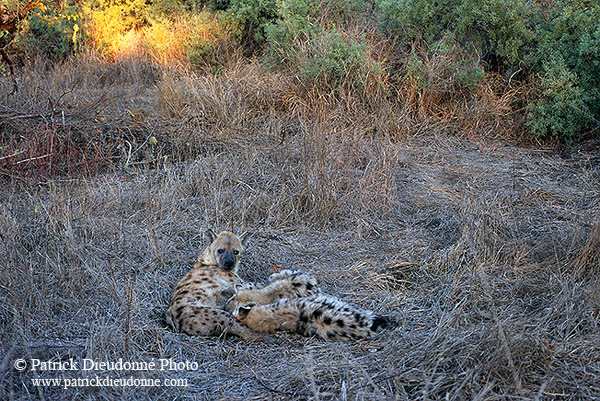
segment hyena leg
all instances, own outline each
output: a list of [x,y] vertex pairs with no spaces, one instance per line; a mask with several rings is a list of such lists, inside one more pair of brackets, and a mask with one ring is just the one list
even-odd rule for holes
[[264,305],[272,303],[280,299],[289,298],[287,299],[307,297],[319,292],[317,280],[310,274],[300,271],[283,270],[270,276],[269,280],[271,284],[259,289],[243,289],[238,291],[234,297],[229,300],[226,305],[226,310],[231,312],[237,314],[240,306]]
[[232,334],[242,338],[247,341],[268,342],[270,339],[260,335],[242,324],[234,317],[229,313],[223,310],[212,308],[196,306],[184,306],[180,313],[179,322],[179,331],[190,335],[201,336],[219,336],[223,334]]
[[237,317],[242,323],[256,332],[265,333],[271,333],[279,330],[283,330],[291,332],[296,332],[299,320],[299,311],[297,307],[286,299],[283,299],[271,304],[264,305],[244,306],[239,307]]

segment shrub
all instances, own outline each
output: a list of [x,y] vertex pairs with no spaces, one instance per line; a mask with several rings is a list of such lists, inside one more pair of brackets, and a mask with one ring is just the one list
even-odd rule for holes
[[154,18],[167,17],[174,14],[181,14],[188,10],[197,10],[197,3],[186,2],[182,2],[177,0],[152,0],[152,13]]
[[146,51],[156,63],[163,64],[180,62],[185,59],[185,43],[186,39],[190,34],[191,28],[189,23],[186,19],[175,21],[164,16],[163,18],[151,19],[150,24],[144,31],[144,37],[143,39]]
[[322,85],[326,87],[333,88],[346,85],[350,88],[361,90],[368,84],[367,80],[370,73],[376,73],[378,66],[369,59],[367,44],[363,41],[359,42],[352,38],[345,38],[335,30],[328,32],[321,32],[312,36],[312,41],[307,53],[303,54],[303,58],[299,60],[298,69],[304,81]]
[[231,59],[240,40],[241,32],[239,25],[239,21],[231,18],[230,14],[218,13],[216,16],[208,12],[202,12],[192,17],[190,33],[185,43],[185,54],[189,62],[196,68],[208,68],[213,71],[219,70],[224,65]]
[[53,60],[63,59],[74,51],[73,32],[73,28],[75,21],[60,18],[50,23],[46,22],[39,16],[33,15],[28,22],[28,28],[24,37],[28,45]]
[[532,40],[532,33],[529,27],[529,23],[533,8],[524,0],[452,0],[441,2],[433,2],[426,0],[377,0],[377,6],[382,18],[382,27],[386,32],[397,35],[406,40],[424,41],[431,44],[449,34],[455,34],[465,46],[474,46],[480,54],[497,56],[505,65],[516,65],[523,55],[523,47]]
[[[550,136],[568,142],[591,129],[600,119],[600,47],[600,5],[597,1],[585,0],[530,1],[524,0],[451,0],[443,2],[431,2],[427,0],[378,0],[376,4],[381,17],[383,30],[407,43],[417,44],[422,47],[434,48],[436,41],[453,34],[460,46],[455,49],[473,48],[486,64],[471,60],[459,67],[455,75],[461,85],[473,89],[485,76],[483,67],[510,75],[517,70],[525,71],[520,77],[534,83],[539,89],[537,97],[528,108],[528,125],[533,135],[539,137]],[[422,62],[413,55],[406,66],[406,77],[421,90],[430,86],[430,79],[425,80]]]
[[539,98],[529,109],[529,125],[533,134],[538,137],[551,136],[558,139],[570,142],[593,127],[599,125],[600,115],[600,52],[600,7],[598,2],[583,0],[558,0],[552,6],[542,11],[536,25],[536,46],[528,56],[528,62],[536,78],[541,91]]
[[585,94],[576,75],[569,69],[561,56],[557,55],[555,59],[544,64],[545,73],[541,78],[542,95],[540,99],[529,107],[529,125],[533,134],[542,137],[549,133],[555,138],[568,141],[572,141],[577,133],[589,118],[591,113],[585,102]]
[[[445,25],[441,11],[442,2],[433,2],[426,0],[378,0],[376,4],[382,19],[382,27],[388,34],[400,35],[403,39],[424,40],[430,42],[434,41],[439,33],[445,29]],[[457,1],[449,1],[449,3],[457,4]]]
[[456,10],[455,17],[457,21],[450,21],[456,25],[456,30],[459,35],[466,38],[476,46],[482,54],[491,54],[506,67],[517,66],[522,59],[527,46],[533,40],[533,33],[530,27],[530,23],[533,10],[529,2],[522,0],[463,0]]
[[[6,4],[9,10],[18,10],[33,4],[35,9],[27,13],[22,18],[19,32],[15,39],[14,45],[26,52],[42,54],[52,60],[58,60],[63,59],[72,54],[81,35],[80,28],[80,16],[76,7],[63,4],[45,7],[42,2],[27,2],[18,1]],[[0,32],[0,41],[4,40],[2,30]],[[10,21],[10,12],[6,16]]]
[[82,8],[86,18],[86,30],[94,48],[101,53],[108,56],[127,56],[142,52],[142,36],[140,32],[141,28],[149,26],[152,10],[150,4],[146,4],[145,0],[94,0]]
[[[249,46],[254,47],[255,44],[263,42],[265,38],[264,32],[266,25],[277,18],[278,0],[231,0],[227,9],[231,20],[235,20],[237,25],[241,27],[243,32],[242,39]],[[224,6],[219,2],[214,2],[221,7]]]
[[461,100],[472,97],[477,91],[481,83],[487,76],[486,72],[481,68],[475,55],[465,50],[452,34],[448,34],[441,39],[429,46],[415,46],[409,54],[405,56],[403,66],[399,71],[401,79],[401,91],[402,101],[415,109],[428,112],[437,109],[439,110],[441,105],[451,101]]
[[364,93],[367,88],[379,84],[384,68],[372,55],[372,49],[364,33],[355,27],[359,25],[367,26],[360,12],[366,10],[367,6],[363,1],[350,2],[333,0],[283,0],[278,2],[277,18],[264,26],[265,39],[268,47],[267,65],[291,69],[306,84],[314,87],[319,86],[325,90],[341,87]]
[[404,79],[410,88],[420,93],[425,92],[430,86],[427,73],[425,64],[422,58],[417,55],[416,52],[412,52],[406,64],[406,70],[404,74]]

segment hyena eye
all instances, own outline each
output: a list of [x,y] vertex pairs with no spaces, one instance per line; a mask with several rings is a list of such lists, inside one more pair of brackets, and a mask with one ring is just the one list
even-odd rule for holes
[[239,254],[239,250],[235,249],[234,248],[233,253],[234,255],[238,255]]
[[222,254],[224,251],[224,249],[222,248],[220,248],[216,251],[220,254]]

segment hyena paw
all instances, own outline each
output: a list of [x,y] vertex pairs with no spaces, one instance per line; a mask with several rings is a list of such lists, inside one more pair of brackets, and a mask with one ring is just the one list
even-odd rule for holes
[[238,305],[232,313],[234,317],[235,317],[239,319],[245,319],[252,308],[256,306],[257,304],[253,302],[250,303],[241,305]]

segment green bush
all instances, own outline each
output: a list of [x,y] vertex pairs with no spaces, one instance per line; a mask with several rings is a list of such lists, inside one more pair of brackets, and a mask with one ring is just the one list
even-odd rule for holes
[[516,65],[523,54],[523,48],[533,39],[529,24],[533,9],[526,0],[450,0],[441,2],[425,0],[377,0],[377,7],[382,18],[382,26],[385,31],[397,35],[404,39],[434,43],[450,33],[456,35],[464,45],[474,46],[482,54],[493,54],[507,65]]
[[307,52],[298,62],[297,67],[303,80],[310,83],[332,88],[343,86],[362,91],[368,84],[368,77],[370,73],[376,73],[378,66],[369,62],[367,43],[345,38],[334,30],[330,32],[321,32],[311,37],[311,51]]
[[[599,125],[600,110],[600,4],[594,0],[564,0],[531,2],[527,0],[450,0],[446,1],[412,0],[376,0],[384,31],[401,39],[406,43],[424,43],[426,47],[434,47],[436,42],[448,35],[454,35],[463,49],[471,48],[482,57],[483,64],[468,62],[457,70],[457,78],[464,85],[473,88],[485,77],[484,67],[508,74],[520,69],[524,72],[520,77],[533,83],[540,89],[538,97],[528,108],[528,123],[532,134],[538,137],[550,136],[568,142]],[[415,79],[421,89],[426,87],[422,72],[424,67],[411,56],[406,68],[408,78]]]
[[474,63],[463,63],[457,71],[456,74],[458,81],[462,87],[466,88],[470,91],[475,91],[478,87],[481,82],[484,81],[487,75],[482,66],[478,64]]
[[264,32],[266,25],[275,20],[278,16],[278,0],[231,0],[227,9],[232,19],[236,19],[243,28],[243,39],[246,43],[250,43],[254,44],[263,42],[265,38]]
[[452,34],[447,34],[439,40],[428,46],[426,50],[422,49],[418,51],[413,49],[408,57],[401,74],[404,82],[411,88],[422,94],[428,93],[437,96],[442,95],[446,98],[451,98],[458,93],[467,95],[475,91],[487,75],[483,69],[478,63],[476,56],[465,50]]
[[[360,13],[367,10],[367,3],[361,0],[348,1],[344,0],[230,0],[216,1],[209,1],[209,6],[214,10],[224,10],[224,14],[230,18],[229,24],[237,27],[239,34],[239,43],[244,44],[249,52],[259,48],[266,48],[266,62],[269,67],[289,68],[303,80],[321,84],[331,88],[348,84],[354,88],[364,87],[369,79],[369,74],[376,73],[380,66],[370,60],[368,48],[364,39],[344,34],[343,28],[346,24],[355,23],[361,18]],[[202,46],[197,46],[197,54],[205,53]]]
[[66,7],[61,14],[50,8],[45,14],[33,15],[28,20],[27,28],[19,41],[24,42],[27,47],[48,57],[53,60],[63,59],[72,54],[75,49],[76,41],[81,41],[80,18],[75,7]]
[[196,3],[191,3],[186,1],[172,0],[152,0],[152,14],[156,17],[164,17],[169,15],[182,13],[188,10],[196,10],[197,6]]
[[[437,35],[445,30],[445,26],[444,15],[441,11],[444,2],[433,2],[426,0],[377,0],[376,4],[379,12],[382,18],[382,26],[384,30],[391,34],[398,35],[403,39],[424,40],[430,43],[439,38]],[[447,1],[456,7],[458,1],[454,0]]]
[[404,80],[410,85],[415,87],[420,94],[426,91],[430,88],[426,66],[422,58],[418,56],[414,51],[408,60],[406,64],[406,70],[404,74]]
[[231,18],[231,15],[222,13],[212,14],[208,12],[203,12],[194,16],[192,23],[193,28],[185,45],[185,55],[192,66],[200,69],[207,68],[212,71],[217,71],[223,67],[230,58],[236,46],[240,39],[241,33],[238,20]]
[[536,35],[535,48],[527,55],[528,64],[541,90],[541,97],[529,109],[529,125],[533,134],[538,137],[550,136],[572,143],[580,135],[600,125],[600,34],[600,5],[597,1],[581,0],[557,0],[552,7],[546,10],[546,14],[540,14],[536,24]]
[[567,66],[564,60],[559,54],[553,59],[543,64],[545,71],[541,78],[542,96],[537,102],[529,106],[529,125],[533,135],[541,137],[550,134],[556,138],[571,142],[582,128],[586,127],[591,113],[585,101],[586,95],[580,84],[578,77]]
[[318,11],[318,0],[285,0],[279,3],[280,7],[277,11],[278,18],[264,25],[265,38],[269,44],[267,62],[272,65],[283,65],[287,63],[297,61],[300,50],[300,44],[314,42],[319,34],[321,33],[321,29],[310,21],[315,19],[314,13]]
[[324,88],[335,88],[343,86],[353,90],[363,91],[370,83],[372,77],[382,72],[382,66],[373,60],[370,54],[370,50],[365,38],[344,31],[344,27],[352,20],[354,24],[361,19],[360,12],[365,10],[367,6],[364,1],[312,0],[280,0],[278,4],[277,19],[265,25],[265,37],[268,48],[267,61],[272,66],[285,66],[296,71],[301,79],[309,84],[318,85]]

